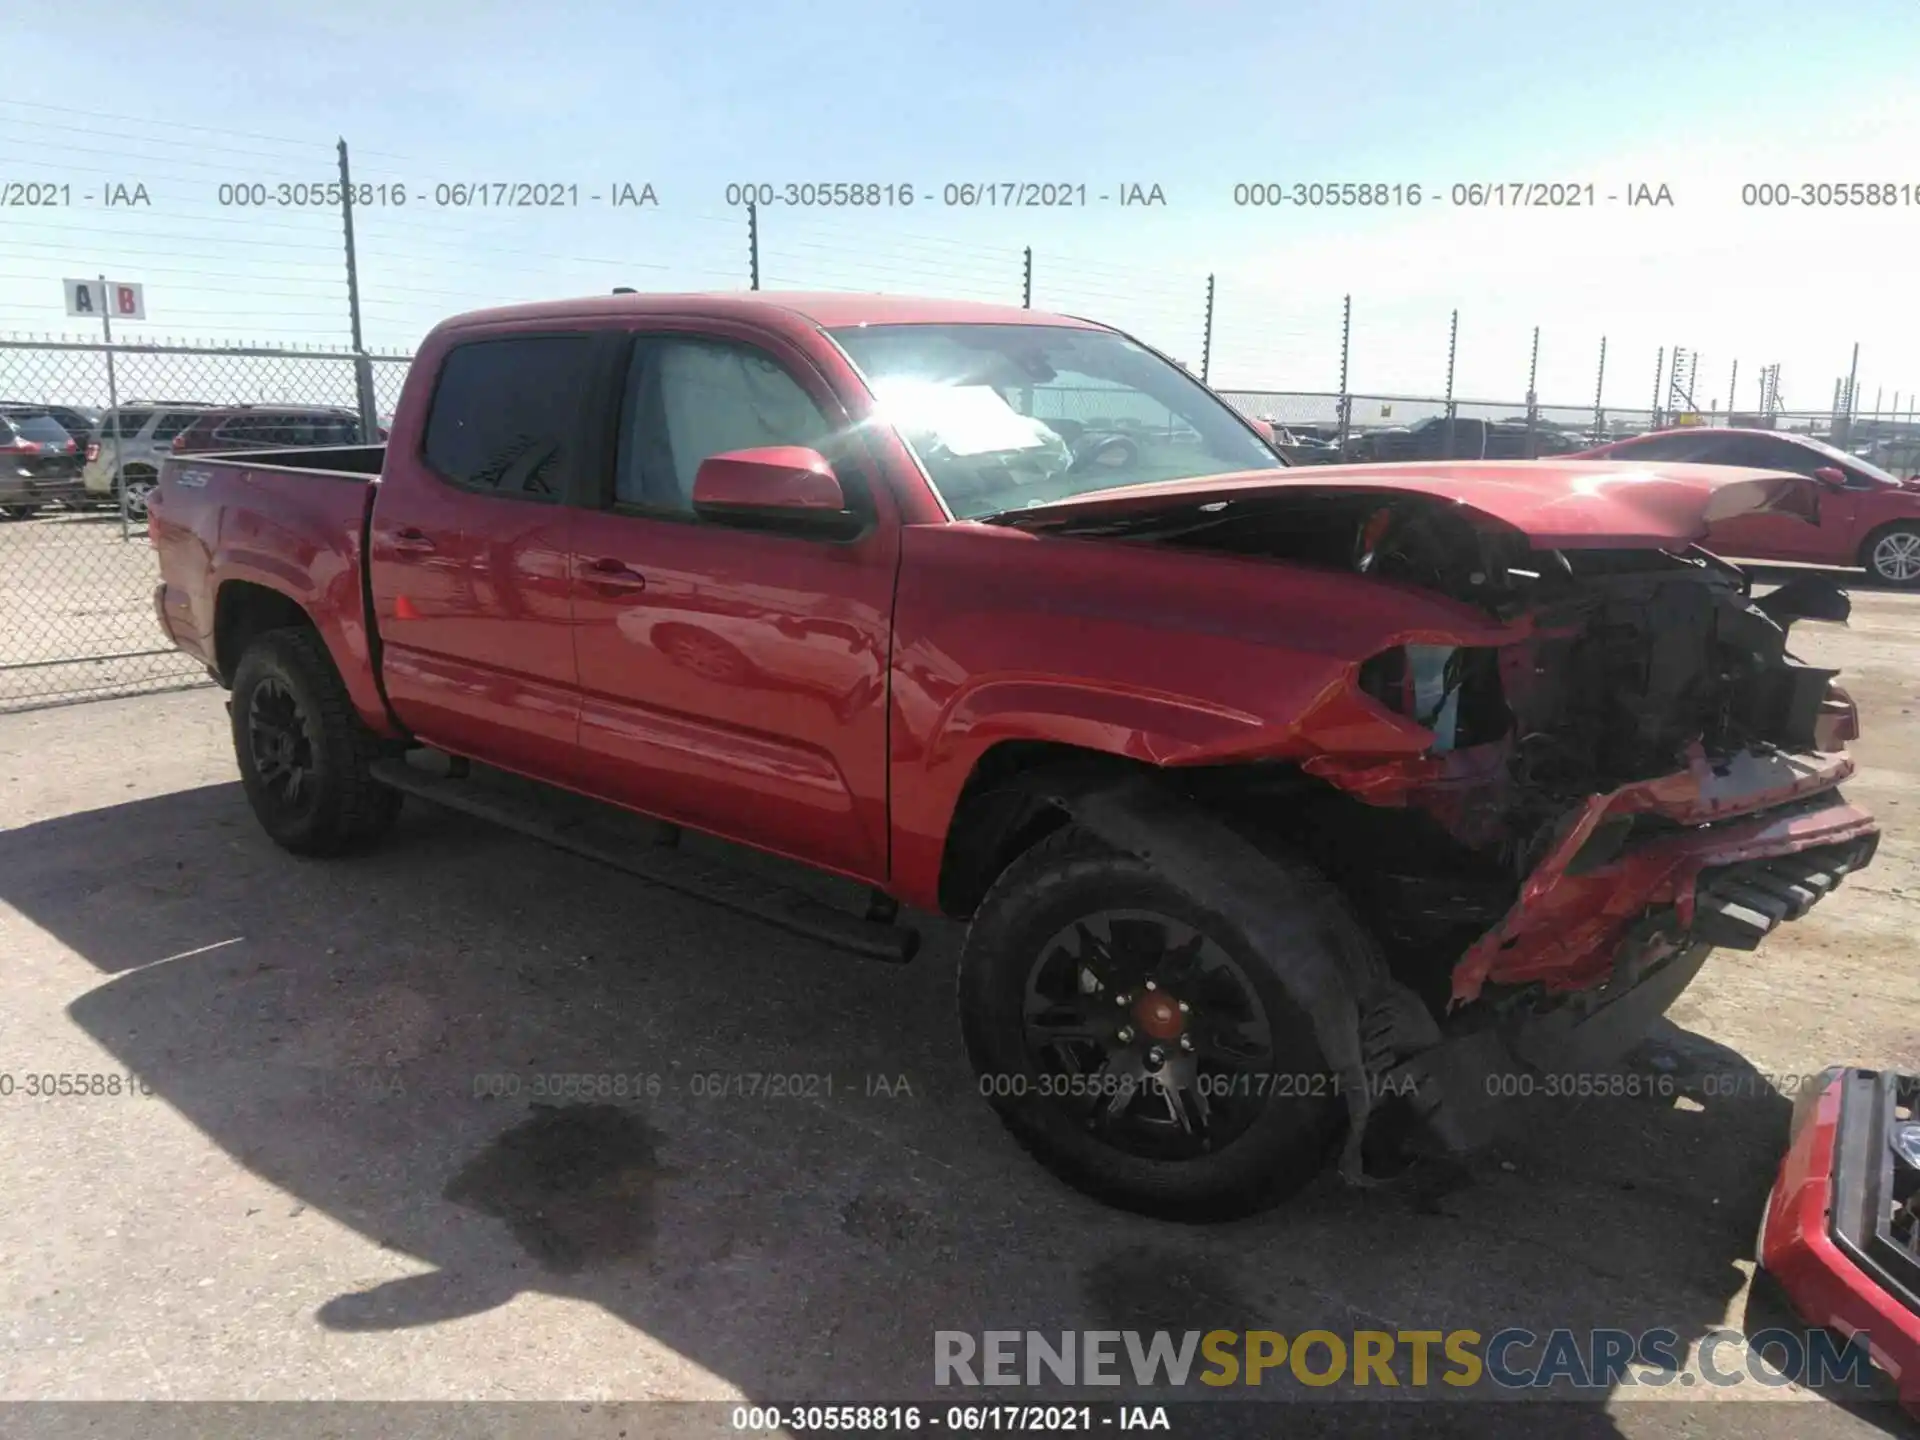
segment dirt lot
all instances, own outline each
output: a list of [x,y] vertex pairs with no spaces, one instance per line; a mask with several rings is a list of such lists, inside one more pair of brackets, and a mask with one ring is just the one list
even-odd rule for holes
[[[901,970],[860,962],[446,813],[415,805],[379,853],[333,864],[295,861],[262,838],[235,783],[219,693],[206,689],[0,717],[0,1070],[134,1076],[132,1095],[0,1100],[0,1399],[952,1400],[931,1383],[935,1330],[1024,1329],[1671,1327],[1687,1338],[1746,1320],[1755,1224],[1778,1157],[1791,1080],[1838,1061],[1920,1068],[1920,971],[1911,940],[1920,894],[1920,597],[1858,591],[1852,628],[1805,627],[1800,653],[1844,668],[1865,714],[1853,795],[1876,807],[1888,829],[1876,866],[1755,955],[1718,954],[1639,1061],[1739,1095],[1536,1102],[1517,1138],[1476,1165],[1474,1184],[1423,1208],[1399,1192],[1348,1193],[1330,1180],[1260,1220],[1205,1230],[1116,1216],[1060,1187],[1022,1158],[973,1091],[950,1008],[957,929],[935,922],[921,959]],[[1638,1402],[1618,1393],[1586,1429],[1628,1435],[1872,1435],[1891,1422],[1814,1399],[1756,1406],[1752,1387]],[[629,1104],[532,1110],[525,1092],[547,1075],[617,1076],[658,1093]],[[807,1100],[705,1094],[712,1073],[832,1077]],[[1493,1408],[1434,1402],[1384,1428],[1485,1433]],[[1786,1319],[1763,1294],[1752,1323]]]
[[27,521],[0,521],[0,704],[0,713],[68,700],[172,688],[204,678],[204,671],[185,655],[166,649],[154,621],[152,594],[159,577],[143,521],[124,527],[117,512],[50,509]]

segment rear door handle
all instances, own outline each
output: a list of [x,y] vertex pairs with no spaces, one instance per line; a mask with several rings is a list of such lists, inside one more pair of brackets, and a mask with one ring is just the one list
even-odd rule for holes
[[647,585],[644,576],[616,557],[600,557],[587,562],[584,567],[584,578],[594,586],[613,590],[642,590]]
[[399,554],[413,555],[434,553],[436,547],[433,541],[422,531],[416,528],[406,527],[393,532],[391,543],[394,551]]

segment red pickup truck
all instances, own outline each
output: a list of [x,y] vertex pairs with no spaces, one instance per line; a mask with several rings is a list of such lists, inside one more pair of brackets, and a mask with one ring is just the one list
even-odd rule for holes
[[1333,1164],[1358,1183],[1479,1143],[1536,1076],[1581,1076],[1620,1054],[1719,946],[1750,949],[1870,860],[1878,827],[1840,794],[1857,715],[1830,673],[1786,653],[1796,618],[1845,618],[1845,594],[1814,578],[1755,599],[1744,574],[1693,544],[1718,518],[1806,504],[1804,478],[1778,472],[1564,460],[1288,468],[1263,433],[1169,359],[1106,326],[1024,310],[864,295],[614,296],[471,313],[438,326],[415,359],[386,446],[168,460],[150,514],[161,626],[227,686],[240,775],[264,829],[290,851],[329,854],[379,836],[409,791],[540,831],[541,797],[582,796],[802,861],[867,887],[868,911],[830,909],[743,866],[732,880],[668,845],[628,855],[554,825],[558,842],[869,955],[909,956],[899,904],[967,920],[957,1004],[981,1090],[1020,1141],[1061,1177],[1117,1205],[1188,1219],[1247,1213]]

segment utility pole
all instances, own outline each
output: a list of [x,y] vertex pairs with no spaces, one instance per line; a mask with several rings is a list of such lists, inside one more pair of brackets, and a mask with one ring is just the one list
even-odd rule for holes
[[1661,346],[1657,351],[1655,380],[1652,403],[1651,429],[1659,429],[1661,425],[1661,383],[1665,362],[1665,347]]
[[1210,358],[1213,333],[1215,298],[1215,276],[1210,273],[1207,278],[1201,371],[1200,377],[1204,383],[1208,383],[1210,370]]
[[337,145],[338,168],[344,238],[351,339],[354,362],[356,398],[363,443],[372,443],[379,432],[377,399],[374,391],[371,364],[364,347],[353,215],[353,195],[347,142],[341,137]]
[[1443,458],[1452,458],[1456,412],[1456,407],[1453,399],[1457,348],[1458,312],[1457,308],[1451,311],[1445,391],[1445,412],[1446,425],[1443,437]]
[[1728,395],[1728,423],[1732,424],[1732,417],[1737,407],[1736,393],[1739,364],[1737,358],[1733,362],[1730,377]]
[[1031,309],[1032,295],[1033,265],[1033,253],[1031,245],[1024,248],[1023,279],[1023,291],[1022,308]]

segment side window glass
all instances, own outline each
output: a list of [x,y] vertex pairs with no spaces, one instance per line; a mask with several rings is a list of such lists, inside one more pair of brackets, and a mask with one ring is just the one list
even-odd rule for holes
[[1623,445],[1618,453],[1623,459],[1655,461],[1698,461],[1706,463],[1731,463],[1698,452],[1700,448],[1698,440],[1690,436],[1662,436]]
[[426,426],[424,450],[428,466],[449,482],[467,488],[545,501],[559,501],[576,436],[579,399],[590,377],[592,347],[589,337],[569,335],[484,340],[456,346],[444,359]]
[[197,412],[173,412],[162,415],[150,438],[155,441],[170,441],[191,425],[197,417]]
[[826,452],[832,442],[832,427],[802,386],[774,360],[750,346],[704,340],[662,339],[642,342],[629,372],[614,497],[620,503],[691,513],[692,484],[701,462],[710,456],[736,450],[782,445],[803,446]]
[[1741,437],[1726,443],[1715,456],[1716,463],[1757,469],[1786,470],[1809,476],[1817,466],[1811,454],[1796,447],[1759,437]]

